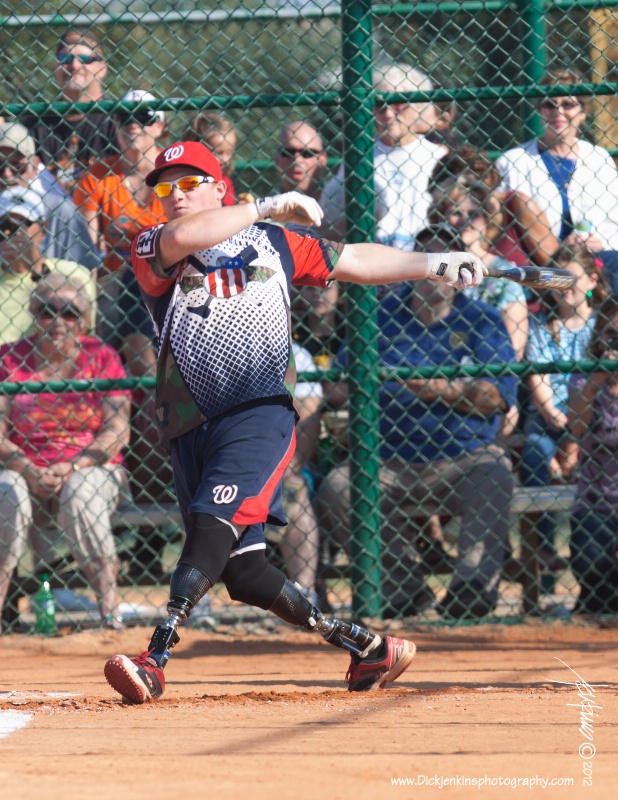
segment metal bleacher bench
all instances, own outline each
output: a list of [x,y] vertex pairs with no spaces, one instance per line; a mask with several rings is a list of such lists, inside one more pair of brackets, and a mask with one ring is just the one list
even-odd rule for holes
[[[514,580],[522,584],[524,607],[528,610],[535,608],[538,602],[540,589],[540,569],[535,529],[533,525],[522,529],[521,555],[519,559],[510,558],[505,565],[504,577]],[[575,485],[548,485],[550,486],[530,487],[517,486],[511,505],[511,513],[519,518],[541,512],[569,510],[573,504],[575,493]],[[113,518],[113,524],[115,529],[149,526],[162,526],[170,523],[183,524],[179,508],[176,504],[132,503],[118,508]],[[322,564],[320,568],[320,574],[323,578],[346,574],[347,570],[332,569],[332,565]]]
[[[522,585],[522,596],[524,613],[533,612],[538,608],[541,578],[541,567],[539,563],[537,541],[535,526],[532,524],[527,526],[521,525],[521,553],[518,559],[508,558],[503,571],[503,577],[516,581]],[[575,495],[575,486],[566,484],[532,487],[516,486],[510,509],[513,515],[523,520],[524,516],[551,511],[568,511],[573,504]],[[133,503],[118,508],[113,518],[114,528],[123,528],[166,525],[170,523],[183,524],[179,508],[176,504]],[[335,569],[331,576],[332,566],[324,563],[320,568],[320,574],[323,578],[347,574],[347,570]],[[567,568],[565,562],[562,568]]]
[[[573,505],[575,487],[571,485],[550,485],[552,486],[528,487],[520,486],[516,488],[511,506],[512,513],[516,515],[535,512],[567,510]],[[115,528],[121,528],[165,525],[171,522],[182,525],[182,519],[179,507],[173,503],[166,504],[146,503],[131,503],[119,507],[113,516],[113,524]]]
[[[547,511],[564,511],[570,509],[574,501],[575,489],[574,485],[551,485],[539,487],[517,487],[511,505],[512,515],[519,516]],[[177,504],[137,503],[132,502],[119,506],[111,521],[116,532],[132,528],[165,526],[171,524],[182,525],[182,518]],[[522,583],[524,610],[531,611],[538,604],[540,575],[535,534],[521,540],[521,558],[507,560],[503,573],[504,577]],[[16,592],[15,597],[34,593],[38,587],[38,581],[34,575],[20,577],[13,576],[11,592]],[[68,581],[72,588],[87,587],[87,583],[79,571],[74,569],[54,576],[52,580],[54,586],[61,587]],[[127,576],[120,575],[118,585],[135,585]],[[328,577],[329,565],[321,565],[322,577]],[[159,581],[168,582],[169,575],[159,577]],[[336,570],[337,575],[343,574],[340,570]]]

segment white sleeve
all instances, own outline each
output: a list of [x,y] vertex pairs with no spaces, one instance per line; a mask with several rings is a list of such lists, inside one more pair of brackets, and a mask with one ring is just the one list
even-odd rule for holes
[[[304,348],[294,342],[293,345],[293,351],[297,372],[306,372],[315,371],[317,368],[310,353]],[[313,396],[323,398],[323,389],[321,383],[317,382],[308,382],[302,381],[297,383],[295,391],[295,395],[298,399],[302,399]]]
[[497,191],[504,192],[511,191],[512,189],[510,182],[510,162],[503,154],[495,162],[496,166],[502,177],[502,183],[497,187]]
[[618,250],[618,170],[610,154],[606,152],[602,168],[596,176],[597,180],[601,182],[603,189],[601,196],[596,199],[595,216],[599,216],[599,222],[596,231],[603,242],[605,249]]

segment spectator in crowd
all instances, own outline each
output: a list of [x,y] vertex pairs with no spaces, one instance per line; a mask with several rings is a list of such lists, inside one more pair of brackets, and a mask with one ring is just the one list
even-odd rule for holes
[[[319,531],[311,497],[313,485],[312,473],[320,430],[320,409],[323,395],[321,383],[298,382],[295,392],[297,409],[300,416],[296,431],[297,445],[293,459],[286,471],[283,482],[283,501],[288,523],[285,529],[270,529],[270,541],[277,545],[282,557],[284,571],[290,580],[299,584],[306,597],[317,606],[316,581],[319,553]],[[319,360],[324,357],[324,344],[332,335],[335,325],[335,307],[340,293],[336,281],[326,288],[307,286],[291,287],[292,330],[295,341],[291,344],[297,371],[312,371],[316,366],[312,354]],[[279,132],[275,162],[279,175],[279,192],[297,191],[317,199],[320,190],[322,173],[326,166],[326,155],[321,137],[315,127],[296,119],[288,124]],[[300,234],[316,233],[314,228],[286,222],[285,227]]]
[[[498,585],[509,529],[509,507],[514,487],[512,467],[507,455],[495,442],[501,416],[516,402],[516,378],[510,377],[403,379],[384,382],[380,394],[382,440],[380,486],[383,500],[382,563],[385,577],[382,588],[387,605],[385,617],[417,614],[433,602],[433,594],[426,585],[420,563],[413,561],[406,545],[417,537],[419,524],[424,527],[427,519],[441,512],[462,517],[455,570],[445,596],[437,608],[446,619],[480,618],[496,607]],[[499,313],[486,304],[429,281],[418,281],[385,298],[378,313],[380,365],[389,369],[513,362],[513,347]],[[322,530],[349,551],[349,466],[345,463],[334,468],[321,483],[315,500]],[[434,253],[454,244],[456,236],[442,225],[423,249]],[[348,385],[340,384],[327,390],[332,404],[342,404]],[[346,352],[341,350],[338,366],[346,366]]]
[[[447,223],[460,232],[466,249],[478,256],[488,268],[509,266],[507,262],[494,251],[494,242],[502,235],[503,219],[500,201],[484,183],[470,181],[465,175],[451,183],[450,187],[443,186],[443,194],[441,200],[431,208],[428,217],[430,225]],[[524,290],[520,285],[503,279],[487,278],[482,285],[473,289],[469,294],[497,308],[502,315],[513,344],[517,360],[522,360],[528,337],[528,308]]]
[[26,188],[38,194],[44,207],[43,217],[45,238],[42,244],[42,251],[44,255],[76,262],[93,271],[100,266],[100,257],[92,242],[87,225],[71,200],[62,189],[57,192],[49,180],[43,179],[51,174],[41,167],[40,161],[35,152],[35,143],[25,127],[15,122],[0,124],[0,193],[15,191],[19,192]]
[[279,176],[279,187],[282,192],[299,191],[318,200],[327,163],[327,157],[322,138],[316,129],[311,125],[301,120],[294,120],[285,125],[280,132],[278,138],[278,147],[275,159],[275,163]]
[[[315,461],[320,431],[320,411],[324,390],[319,382],[299,381],[296,386],[295,397],[299,420],[296,427],[296,450],[283,479],[283,505],[289,523],[284,529],[270,528],[267,533],[267,539],[278,547],[283,560],[283,570],[289,579],[300,586],[303,594],[316,606],[320,606],[316,589],[316,580],[319,556],[319,530],[316,516],[311,499],[313,489]],[[314,370],[315,366],[309,352],[293,341],[292,347],[296,368],[299,372]]]
[[[571,436],[580,446],[580,470],[574,505],[571,514],[571,536],[570,540],[571,568],[581,590],[573,613],[618,614],[618,372],[600,371],[587,374],[572,374],[569,385],[568,427]],[[611,295],[599,307],[587,356],[595,359],[618,360],[618,299]]]
[[[546,299],[546,310],[531,318],[526,360],[535,363],[545,363],[557,361],[574,361],[583,359],[590,341],[596,318],[594,309],[605,299],[607,293],[600,263],[593,253],[582,245],[571,247],[563,244],[555,254],[553,265],[568,270],[577,278],[573,288],[568,290],[551,290]],[[528,486],[543,486],[569,475],[578,456],[568,433],[567,412],[569,373],[551,374],[533,374],[528,377],[530,404],[525,416],[521,468],[522,484]],[[555,555],[554,541],[555,515],[547,513],[524,516],[522,524],[535,527],[538,535],[541,564],[551,571]]]
[[[542,98],[538,108],[544,127],[542,135],[508,151],[497,160],[497,165],[504,179],[503,189],[522,193],[532,199],[546,216],[555,237],[566,244],[584,244],[605,262],[611,278],[618,289],[618,258],[615,253],[618,248],[618,171],[608,151],[581,138],[581,134],[589,107],[589,99],[573,95]],[[549,71],[542,81],[545,86],[564,85],[575,85],[586,81],[577,69],[561,69]]]
[[[322,138],[313,126],[300,120],[294,120],[282,127],[277,140],[277,150],[275,161],[279,177],[279,192],[297,191],[318,199],[327,159]],[[294,338],[300,345],[308,350],[320,366],[328,366],[332,358],[332,352],[337,340],[336,328],[338,324],[337,305],[340,298],[339,286],[334,282],[325,288],[311,286],[293,287],[291,295]],[[310,227],[286,224],[287,228],[303,235],[317,232]]]
[[51,272],[69,276],[83,287],[91,300],[84,320],[89,329],[94,325],[95,317],[96,285],[93,275],[87,268],[75,262],[42,255],[41,247],[44,236],[44,223],[45,209],[38,195],[30,189],[15,186],[0,193],[0,344],[7,344],[22,338],[31,332],[33,317],[29,307],[30,297],[37,284]]
[[200,111],[195,114],[191,120],[190,127],[184,138],[185,141],[201,142],[210,148],[221,164],[223,179],[226,185],[226,194],[223,201],[225,206],[234,205],[237,201],[236,194],[232,178],[234,170],[234,157],[238,138],[235,126],[232,121],[220,112],[210,112]]
[[[41,116],[27,116],[23,121],[36,142],[38,155],[44,164],[69,194],[84,171],[91,163],[115,152],[115,124],[109,112],[94,109],[87,112],[73,111],[62,113],[51,111]],[[80,28],[70,28],[62,34],[57,44],[55,77],[60,90],[61,100],[72,103],[88,103],[104,100],[104,83],[107,72],[107,66],[101,44],[96,34],[91,30]]]
[[[436,235],[440,225],[448,224],[451,228],[444,233],[445,241],[450,241],[456,249],[463,247],[481,259],[487,267],[503,265],[505,260],[491,252],[493,242],[500,235],[502,218],[499,202],[484,184],[475,183],[468,185],[461,179],[454,182],[451,190],[437,207],[431,208],[428,217],[431,226],[417,233],[415,248],[422,252],[437,246]],[[486,303],[499,311],[511,340],[517,362],[523,358],[528,334],[528,309],[523,287],[507,280],[487,277],[481,286],[463,290],[466,295]],[[435,515],[431,520],[419,542],[425,564],[438,566],[448,562],[439,515]],[[519,420],[518,406],[516,402],[504,414],[500,428],[500,435],[505,438],[512,434]]]
[[[164,132],[165,112],[139,106],[117,112],[119,154],[93,164],[80,180],[74,192],[74,200],[90,227],[93,239],[100,243],[105,253],[99,281],[99,337],[119,351],[129,375],[140,377],[153,377],[156,371],[155,334],[150,317],[143,303],[130,262],[131,241],[142,227],[163,222],[165,218],[161,202],[144,180],[160,151],[158,141]],[[155,425],[154,391],[138,387],[133,392],[131,446],[127,459],[133,496],[137,502],[170,501],[171,471],[168,457],[161,452]],[[129,572],[136,579],[159,578],[163,571],[162,554],[169,537],[165,531],[146,526],[140,528]],[[131,90],[123,96],[122,102],[142,104],[156,99],[152,94],[143,90]]]
[[[96,594],[105,626],[116,629],[123,626],[118,613],[117,564],[110,517],[127,485],[121,453],[129,438],[129,397],[127,391],[113,390],[106,392],[20,394],[0,397],[0,610],[4,601],[10,578],[27,545],[30,528],[45,529],[55,522],[62,531],[72,554]],[[92,312],[90,296],[79,281],[54,272],[37,283],[29,305],[36,324],[32,335],[0,348],[0,381],[21,382],[61,380],[124,379],[125,373],[115,350],[86,335],[88,314]],[[37,563],[37,571],[48,572],[49,563]]]
[[[129,267],[131,240],[142,227],[161,222],[165,219],[161,202],[144,180],[160,150],[158,140],[163,133],[165,120],[164,111],[135,108],[117,112],[119,153],[92,165],[79,181],[74,191],[74,201],[89,227],[93,242],[104,252],[103,264],[99,274],[99,331],[101,338],[119,350],[130,374],[140,376],[154,373],[156,359],[153,347],[154,330],[141,300],[133,272]],[[154,95],[142,90],[133,90],[124,95],[122,102],[138,104],[154,100]]]
[[429,190],[434,206],[441,201],[445,193],[457,179],[471,183],[482,182],[492,191],[494,197],[500,201],[502,218],[500,235],[494,238],[491,251],[521,267],[530,263],[544,266],[548,263],[559,244],[553,234],[545,217],[536,203],[528,196],[512,190],[499,191],[502,177],[495,164],[485,153],[469,145],[463,145],[456,150],[449,153],[436,164],[429,182]]
[[[425,226],[430,202],[427,185],[436,162],[448,152],[445,147],[428,141],[423,135],[436,119],[434,105],[428,102],[414,103],[380,103],[375,106],[374,113],[377,137],[374,150],[374,184],[376,196],[377,242],[412,251],[416,232]],[[405,64],[399,63],[375,69],[373,86],[378,92],[427,91],[433,88],[431,80],[423,73]],[[325,229],[336,238],[342,239],[345,235],[345,209],[342,165],[335,177],[326,183],[321,199],[325,217]]]
[[463,145],[455,129],[455,121],[457,117],[458,111],[455,101],[434,102],[434,108],[436,113],[436,117],[432,124],[428,125],[428,129],[425,135],[428,141],[448,147],[451,150],[455,150]]

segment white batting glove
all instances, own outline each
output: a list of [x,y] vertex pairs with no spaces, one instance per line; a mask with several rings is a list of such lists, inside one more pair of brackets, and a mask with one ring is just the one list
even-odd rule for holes
[[316,200],[299,192],[294,191],[286,193],[258,199],[255,202],[258,212],[258,220],[269,218],[277,222],[293,222],[298,224],[320,226],[323,218],[323,211]]
[[488,270],[479,258],[469,253],[461,252],[448,252],[437,254],[427,254],[428,262],[428,278],[435,281],[442,282],[460,289],[472,286],[479,286]]

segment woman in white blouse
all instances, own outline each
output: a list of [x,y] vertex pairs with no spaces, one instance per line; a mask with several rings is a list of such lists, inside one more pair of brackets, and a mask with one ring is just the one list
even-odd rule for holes
[[[607,262],[618,257],[613,251],[618,251],[618,170],[608,151],[581,138],[581,132],[585,122],[588,109],[587,99],[574,95],[546,97],[539,103],[539,113],[544,124],[542,137],[527,142],[504,153],[496,162],[504,180],[503,188],[525,194],[532,198],[546,215],[555,236],[561,241],[571,245],[585,244],[591,250],[599,254],[608,267],[613,267]],[[549,71],[542,82],[545,86],[574,85],[585,82],[583,75],[574,69]]]

